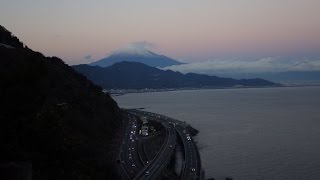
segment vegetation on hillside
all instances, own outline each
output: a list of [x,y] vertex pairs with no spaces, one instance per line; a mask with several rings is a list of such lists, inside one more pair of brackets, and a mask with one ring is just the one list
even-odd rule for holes
[[54,57],[45,57],[41,54],[24,47],[22,43],[1,25],[0,30],[0,43],[5,45],[0,46],[0,81],[1,85],[0,92],[0,134],[1,150],[0,157],[1,163],[10,162],[27,162],[32,164],[33,179],[116,179],[115,169],[108,154],[111,150],[110,144],[115,133],[120,126],[121,113],[115,101],[107,94],[102,93],[102,89],[91,82],[64,63],[61,59]]

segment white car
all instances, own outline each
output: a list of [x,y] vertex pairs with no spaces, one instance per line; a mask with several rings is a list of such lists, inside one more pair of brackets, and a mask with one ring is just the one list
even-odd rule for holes
[[149,176],[150,174],[149,170],[148,172],[147,170],[145,173],[146,176]]
[[191,168],[191,171],[194,172],[195,172],[195,168]]

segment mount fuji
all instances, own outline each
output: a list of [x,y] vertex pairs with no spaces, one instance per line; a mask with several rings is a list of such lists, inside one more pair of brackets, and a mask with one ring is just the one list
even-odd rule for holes
[[184,64],[180,62],[163,55],[159,55],[155,53],[150,51],[145,45],[138,44],[136,43],[132,43],[123,48],[121,48],[113,52],[110,56],[89,64],[89,65],[94,66],[107,67],[119,62],[127,61],[128,62],[138,62],[154,67],[159,67],[161,68],[174,65],[177,65]]

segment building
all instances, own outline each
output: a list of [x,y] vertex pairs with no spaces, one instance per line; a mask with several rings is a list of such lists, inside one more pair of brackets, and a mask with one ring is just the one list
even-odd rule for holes
[[141,120],[143,124],[144,125],[148,123],[147,117],[143,116],[142,115]]
[[144,125],[141,127],[141,135],[144,136],[148,136],[149,134],[149,130],[148,126]]

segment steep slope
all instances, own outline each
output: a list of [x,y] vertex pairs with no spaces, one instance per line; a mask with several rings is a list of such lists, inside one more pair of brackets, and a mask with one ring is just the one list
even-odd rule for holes
[[24,46],[22,42],[9,31],[4,27],[0,25],[0,46],[12,48],[12,47],[19,48],[23,48]]
[[165,67],[169,66],[182,64],[182,63],[167,57],[163,55],[159,55],[154,53],[143,47],[128,46],[128,47],[123,48],[114,52],[114,53],[107,57],[92,63],[90,65],[94,66],[107,67],[112,65],[118,62],[126,61],[131,62],[138,62],[154,67]]
[[23,44],[2,26],[0,30],[0,45],[0,80],[1,84],[0,93],[0,140],[1,144],[0,163],[9,162],[26,162],[32,164],[33,179],[115,179],[114,165],[110,162],[108,154],[111,150],[110,143],[120,124],[120,111],[115,101],[109,96],[101,92],[101,88],[93,84],[62,61],[55,57],[49,58],[27,48],[23,48]]
[[249,86],[272,86],[277,84],[261,79],[245,79],[239,80],[228,78],[224,78],[213,76],[203,75],[199,74],[189,73],[185,75],[181,73],[168,70],[165,71],[160,69],[148,66],[141,63],[133,62],[121,62],[113,65],[109,67],[103,68],[97,66],[77,65],[72,67],[86,76],[95,83],[107,89],[117,88],[124,89],[132,89],[155,88],[175,88],[194,87],[198,88],[203,87],[230,87],[238,85]]

